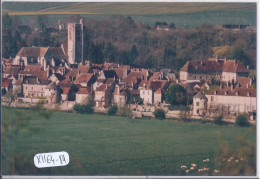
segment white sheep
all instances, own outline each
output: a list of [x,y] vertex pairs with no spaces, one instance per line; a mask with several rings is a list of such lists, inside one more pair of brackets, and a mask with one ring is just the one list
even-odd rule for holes
[[221,171],[219,170],[214,170],[215,173],[219,173]]
[[206,161],[210,161],[209,157],[207,160],[206,158]]
[[194,167],[190,167],[190,170],[194,170]]
[[186,170],[186,173],[189,173],[190,170]]
[[184,165],[181,166],[182,169],[186,169],[188,167]]
[[193,167],[197,167],[197,164],[192,163],[191,166]]
[[203,172],[205,170],[201,169],[198,169],[198,172]]

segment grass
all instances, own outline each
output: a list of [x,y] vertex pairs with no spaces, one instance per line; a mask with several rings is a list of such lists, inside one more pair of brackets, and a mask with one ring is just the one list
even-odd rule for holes
[[[210,158],[209,167],[214,168],[214,160],[215,152],[218,147],[218,137],[220,133],[224,140],[234,147],[236,144],[236,138],[239,134],[244,135],[254,143],[257,137],[251,132],[249,128],[244,128],[225,126],[215,126],[210,124],[188,123],[179,122],[174,120],[135,120],[122,117],[99,115],[89,115],[59,112],[54,112],[50,120],[44,123],[36,118],[30,122],[30,127],[35,126],[42,126],[43,130],[36,134],[30,135],[23,131],[16,137],[16,141],[6,141],[2,147],[7,147],[14,146],[16,154],[22,155],[22,158],[28,157],[31,161],[28,165],[29,169],[27,174],[25,169],[21,168],[13,174],[75,175],[185,175],[180,166],[195,163],[201,166],[206,165],[201,161],[206,158]],[[60,167],[41,169],[36,170],[32,162],[34,155],[38,153],[56,152],[57,151],[67,151],[70,156],[70,164],[65,167]],[[3,108],[3,115],[7,114],[9,118],[3,119],[3,123],[14,118],[14,109]],[[10,175],[10,164],[7,160],[3,160],[3,167],[2,171],[3,175]],[[27,109],[29,113],[33,114],[31,110]]]
[[[4,2],[3,5],[3,9],[9,10],[13,12],[36,12],[38,11],[48,13],[60,13],[60,12],[65,14],[70,13],[85,14],[83,13],[106,14],[176,14],[193,13],[213,11],[217,11],[236,10],[256,8],[256,3],[184,3],[158,2],[154,3],[150,2],[138,2],[134,3],[130,2],[98,2],[64,3],[38,3],[32,2],[28,3],[20,2]],[[28,8],[28,4],[30,4],[30,8]]]
[[30,21],[35,18],[36,15],[46,15],[49,17],[49,21],[52,25],[56,25],[59,19],[67,18],[71,15],[75,14],[79,14],[87,19],[91,19],[100,20],[109,18],[111,16],[116,15],[131,16],[136,21],[153,26],[158,21],[164,21],[168,23],[175,23],[176,26],[184,28],[195,28],[205,24],[219,25],[220,24],[237,24],[256,25],[256,3],[165,3],[121,3],[69,3],[71,4],[61,3],[59,6],[57,2],[52,6],[47,3],[29,3],[33,6],[27,9],[28,3],[23,3],[21,2],[17,4],[12,2],[3,2],[3,11],[8,10],[9,15],[19,15],[22,22]]

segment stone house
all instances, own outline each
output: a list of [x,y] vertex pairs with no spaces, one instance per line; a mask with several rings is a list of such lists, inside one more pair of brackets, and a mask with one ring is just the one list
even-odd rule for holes
[[80,87],[78,91],[77,93],[76,91],[76,103],[81,104],[85,103],[87,99],[91,94],[92,96],[91,91],[92,90],[88,87]]
[[23,47],[17,54],[13,62],[14,65],[22,65],[20,66],[34,65],[38,64],[39,65],[45,70],[47,67],[48,66],[52,67],[61,65],[66,61],[66,57],[61,47]]
[[205,115],[207,110],[207,105],[208,99],[202,91],[198,92],[193,98],[193,115]]
[[48,103],[52,104],[59,103],[61,98],[61,91],[59,87],[55,82],[51,82],[50,84],[46,86],[45,91],[45,96],[47,99]]
[[116,105],[117,103],[117,105],[119,108],[124,106],[126,105],[128,100],[129,100],[129,92],[124,88],[120,88],[120,86],[118,85],[116,85],[115,88],[113,95],[114,96],[113,100]]
[[95,92],[95,96],[94,100],[96,103],[96,107],[101,108],[107,107],[110,103],[111,105],[112,95],[112,94],[114,90],[114,85],[102,84],[102,85],[97,88],[96,88]]
[[35,98],[39,98],[46,97],[45,94],[46,87],[52,82],[48,80],[44,80],[36,78],[28,78],[24,81],[23,86],[23,96],[26,97]]
[[216,59],[212,58],[209,59],[205,61],[199,60],[188,61],[180,70],[180,80],[183,81],[192,80],[196,80],[211,81],[212,79],[219,80],[225,82],[232,82],[233,79],[235,83],[239,77],[244,76],[248,76],[249,72],[248,68],[245,68],[241,62],[237,60],[234,60],[220,59],[217,57]]
[[64,101],[75,101],[76,95],[77,90],[78,92],[78,88],[75,84],[67,82],[61,82],[63,83],[59,83],[59,84],[61,91],[61,100]]
[[210,113],[226,113],[230,114],[232,113],[234,114],[247,112],[247,113],[256,111],[256,90],[253,88],[241,88],[243,87],[238,88],[234,88],[233,85],[228,86],[224,86],[220,85],[220,86],[210,91],[209,91],[205,94],[208,99],[208,102],[207,107]]
[[4,95],[13,88],[12,86],[12,82],[13,80],[12,79],[2,78],[1,89],[2,91],[1,95],[2,93],[2,97]]
[[84,87],[91,87],[91,85],[95,82],[94,75],[93,73],[82,73],[77,76],[75,82],[74,80],[74,84],[79,84]]

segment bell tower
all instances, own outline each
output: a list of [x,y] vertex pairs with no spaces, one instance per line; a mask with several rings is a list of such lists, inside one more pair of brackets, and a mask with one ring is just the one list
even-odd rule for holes
[[68,60],[69,64],[74,64],[82,62],[84,65],[85,59],[85,51],[84,34],[85,30],[83,20],[82,18],[79,23],[68,23]]

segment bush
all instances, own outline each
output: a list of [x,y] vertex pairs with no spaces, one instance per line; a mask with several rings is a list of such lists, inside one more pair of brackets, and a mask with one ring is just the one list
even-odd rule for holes
[[156,118],[161,120],[165,119],[165,111],[162,109],[156,109],[153,113]]
[[241,127],[246,127],[250,126],[249,121],[248,123],[248,118],[246,113],[242,114],[239,114],[236,118],[236,124]]
[[78,113],[85,114],[89,114],[93,113],[93,109],[92,105],[88,104],[84,104],[80,105],[81,104],[77,104],[72,108]]
[[224,118],[221,116],[217,116],[219,117],[215,117],[213,123],[214,121],[214,124],[218,125],[222,125],[223,123],[222,119]]
[[130,109],[126,107],[121,107],[119,110],[119,115],[122,116],[131,118],[132,117],[132,113]]
[[113,105],[108,109],[107,114],[110,115],[115,115],[117,111],[117,106],[115,105]]

